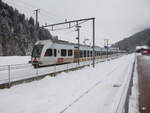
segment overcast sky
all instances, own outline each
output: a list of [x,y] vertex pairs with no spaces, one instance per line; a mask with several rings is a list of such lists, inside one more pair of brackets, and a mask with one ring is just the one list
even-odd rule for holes
[[[4,1],[18,9],[20,12],[24,13],[27,17],[31,16],[35,17],[36,16],[32,13],[34,9],[38,8],[40,9],[39,18],[40,25],[44,25],[45,23],[50,24],[59,22],[63,22],[66,18],[69,20],[71,20],[83,18],[95,17],[96,19],[96,44],[102,46],[103,46],[104,40],[105,38],[110,39],[108,43],[113,43],[129,36],[141,30],[150,26],[150,4],[149,0],[2,0]],[[76,29],[72,29],[70,30],[56,32],[52,32],[52,34],[58,35],[60,40],[61,39],[76,42],[75,38],[77,34],[74,30]],[[83,24],[81,30],[81,42],[86,38],[90,39],[91,40],[92,39],[92,35],[91,31],[92,31],[90,22],[86,22],[88,23]]]

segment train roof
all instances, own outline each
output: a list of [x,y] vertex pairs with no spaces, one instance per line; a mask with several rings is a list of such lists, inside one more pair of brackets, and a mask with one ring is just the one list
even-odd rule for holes
[[[68,41],[60,40],[53,40],[53,43],[63,44],[68,45],[79,45],[77,43],[73,43]],[[90,47],[92,46],[80,44],[80,46],[89,47]],[[95,46],[97,48],[101,48],[99,46]]]
[[[51,42],[57,44],[69,45],[73,46],[71,45],[78,46],[78,44],[77,43],[73,43],[68,41],[62,40],[53,40],[49,39],[51,40],[39,40],[37,43],[37,44],[42,43],[50,43]],[[88,45],[80,44],[81,47],[85,47],[92,48],[92,47]],[[95,46],[95,49],[101,48],[102,49],[104,48],[97,46]]]

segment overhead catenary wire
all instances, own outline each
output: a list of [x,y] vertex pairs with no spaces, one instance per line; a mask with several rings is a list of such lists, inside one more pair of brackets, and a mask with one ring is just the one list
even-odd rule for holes
[[[48,13],[49,15],[49,13],[54,16],[58,18],[65,19],[65,18],[57,15],[43,8],[39,7],[39,8],[45,12],[46,12],[46,15]],[[28,5],[33,8],[34,8],[34,9],[38,7],[36,6],[32,4],[32,5],[27,2],[26,2],[23,0],[19,0],[19,2],[23,2],[21,3]]]
[[18,6],[14,8],[16,9],[18,7],[25,10],[31,11],[28,6],[24,5],[25,4],[21,4],[18,2],[14,2],[6,0],[4,1],[7,2],[9,5]]
[[[76,27],[76,23],[75,25],[63,28],[59,28],[55,29],[52,27],[52,29],[48,29],[52,31],[57,31],[62,30],[74,28]],[[89,20],[84,20],[86,21],[79,22],[78,25],[80,25],[88,21]]]
[[[41,13],[45,13],[47,17],[55,18],[56,19],[62,20],[66,19],[53,13],[49,11],[48,11],[45,9],[37,6],[29,3],[22,0],[18,0],[18,2],[20,2],[22,4],[27,6],[28,7],[32,8],[32,10],[38,8],[40,8],[41,12]],[[51,17],[51,15],[52,15],[52,16]]]
[[33,17],[33,12],[32,14],[33,9],[23,4],[21,4],[18,2],[14,2],[6,0],[4,1],[15,8],[13,9],[18,9],[16,10],[20,9],[19,12],[24,13],[26,16],[26,18]]
[[[18,0],[17,2],[13,0],[12,1],[6,0],[5,0],[6,2],[12,4],[10,5],[16,6],[16,8],[22,9],[23,13],[24,11],[28,16],[29,18],[30,16],[33,17],[33,10],[37,9],[35,8],[40,8],[41,11],[39,15],[41,15],[45,15],[42,17],[41,19],[41,16],[40,17],[40,22],[42,22],[42,24],[48,23],[48,21],[51,20],[52,22],[52,20],[56,22],[56,20],[62,20],[60,21],[65,20],[65,18],[52,13],[52,12],[46,10],[46,9],[36,6],[35,7],[35,3],[34,5],[24,1],[25,0]],[[47,19],[44,19],[44,21],[47,20],[49,20],[45,22],[44,23],[42,19],[44,18],[43,17],[45,18],[46,16]]]

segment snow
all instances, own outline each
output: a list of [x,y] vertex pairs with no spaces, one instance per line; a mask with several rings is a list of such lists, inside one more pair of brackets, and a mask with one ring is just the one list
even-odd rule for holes
[[136,46],[136,50],[141,49],[147,49],[149,47],[147,46]]
[[30,58],[30,56],[6,56],[8,57],[4,56],[0,56],[0,66],[6,65],[10,65],[15,64],[15,65],[18,64],[24,64],[29,62]]
[[137,65],[137,60],[136,60],[134,72],[133,81],[133,85],[130,98],[129,105],[129,113],[139,113],[139,105],[138,101],[139,93],[138,78]]
[[0,90],[0,112],[3,113],[61,113],[78,113],[76,112],[83,113],[107,113],[116,111],[115,107],[123,106],[119,104],[121,97],[127,82],[130,77],[130,72],[131,72],[134,59],[134,55],[126,55],[126,56],[113,60],[97,64],[95,68],[92,68],[91,66],[75,71],[64,73],[64,72],[60,74],[55,77],[48,76],[41,80],[15,86],[11,87],[13,88]]

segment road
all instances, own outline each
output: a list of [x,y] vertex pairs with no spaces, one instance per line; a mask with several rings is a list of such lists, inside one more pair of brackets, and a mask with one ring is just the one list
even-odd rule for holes
[[150,113],[150,56],[138,56],[137,61],[138,65],[137,69],[138,67],[139,82],[139,109],[140,113]]

